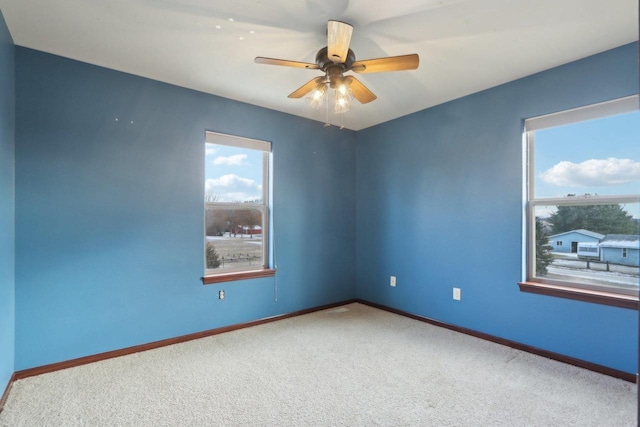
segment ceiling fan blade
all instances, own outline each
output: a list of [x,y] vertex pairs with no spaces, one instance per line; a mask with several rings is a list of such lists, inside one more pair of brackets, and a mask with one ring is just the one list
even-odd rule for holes
[[406,55],[373,59],[359,61],[355,61],[352,65],[351,70],[357,73],[369,73],[395,71],[418,69],[419,63],[419,56],[416,54],[409,54],[411,55]]
[[256,57],[254,61],[256,63],[262,64],[283,66],[299,68],[314,69],[320,69],[316,64],[286,60],[270,58],[262,57]]
[[374,94],[356,78],[352,76],[345,76],[344,81],[350,88],[354,96],[360,103],[365,104],[375,100],[378,97]]
[[318,86],[318,84],[324,83],[326,77],[322,76],[323,77],[317,77],[311,80],[287,96],[290,98],[301,98],[310,92]]
[[352,25],[342,22],[328,20],[327,35],[328,42],[327,47],[327,55],[330,60],[335,63],[343,63],[346,61],[353,29]]

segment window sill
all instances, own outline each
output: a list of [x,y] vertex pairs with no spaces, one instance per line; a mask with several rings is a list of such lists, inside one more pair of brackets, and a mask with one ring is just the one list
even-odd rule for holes
[[276,269],[262,269],[260,270],[246,271],[234,272],[212,275],[202,277],[201,279],[204,285],[211,284],[233,281],[250,279],[275,276]]
[[624,295],[606,292],[573,288],[569,287],[532,282],[519,282],[520,291],[581,301],[612,306],[634,310],[638,310],[638,296]]

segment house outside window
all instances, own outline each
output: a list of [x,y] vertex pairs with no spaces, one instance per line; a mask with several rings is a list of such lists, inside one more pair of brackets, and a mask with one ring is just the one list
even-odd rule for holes
[[[520,284],[521,290],[632,308],[637,303],[639,278],[637,257],[634,262],[605,259],[607,243],[617,236],[637,236],[640,219],[640,145],[636,142],[640,131],[640,113],[638,109],[638,95],[525,120],[526,162],[526,279]],[[571,250],[560,250],[563,241],[552,239],[558,235],[571,236]],[[588,257],[578,248],[592,246]],[[626,257],[627,248],[623,248],[621,260]]]
[[204,195],[205,214],[204,247],[204,284],[208,283],[272,275],[274,271],[269,269],[269,206],[270,158],[271,146],[270,142],[244,138],[207,131],[205,147],[205,172]]

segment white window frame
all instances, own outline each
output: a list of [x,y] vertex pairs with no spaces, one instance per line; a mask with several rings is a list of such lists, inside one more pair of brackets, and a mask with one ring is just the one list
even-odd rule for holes
[[[539,206],[564,206],[640,203],[640,195],[602,196],[595,195],[587,196],[540,198],[535,198],[535,131],[595,119],[631,112],[638,111],[639,100],[638,95],[634,95],[609,101],[537,117],[525,119],[524,134],[526,162],[525,205],[525,239],[526,267],[525,282],[520,284],[523,291],[545,294],[613,305],[619,305],[613,300],[618,299],[626,300],[620,306],[631,308],[633,304],[637,305],[638,297],[637,293],[622,290],[616,291],[586,284],[535,277],[536,261],[535,209]],[[575,297],[575,292],[591,294],[594,298],[581,296]]]
[[236,209],[244,210],[249,209],[256,209],[260,211],[262,224],[262,263],[253,267],[240,267],[236,269],[226,269],[221,271],[217,269],[208,269],[206,262],[206,250],[207,246],[206,233],[206,219],[203,234],[204,243],[203,250],[203,262],[205,274],[203,280],[204,284],[226,281],[268,276],[273,275],[275,271],[269,268],[270,216],[269,204],[270,198],[270,185],[271,142],[246,138],[214,132],[206,131],[205,142],[214,144],[254,150],[262,152],[262,199],[260,203],[226,202],[211,202],[205,201],[204,206],[205,219],[207,209],[225,210]]

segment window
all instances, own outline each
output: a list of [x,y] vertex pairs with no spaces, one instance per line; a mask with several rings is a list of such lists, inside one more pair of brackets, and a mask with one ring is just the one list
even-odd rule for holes
[[275,271],[268,269],[269,227],[269,171],[271,144],[267,142],[214,133],[207,131],[205,149],[205,181],[204,185],[205,219],[204,266],[205,274],[203,280],[204,284],[240,279],[273,275]]
[[562,246],[562,241],[556,241],[556,246]]
[[[525,120],[525,138],[527,146],[526,225],[526,281],[519,284],[521,290],[637,309],[638,291],[638,229],[640,221],[640,145],[636,142],[640,131],[640,115],[637,95],[612,101]],[[572,241],[572,252],[554,252],[548,237],[563,233]],[[622,253],[610,250],[612,243],[626,242]],[[583,254],[582,246],[589,255]],[[556,241],[556,248],[562,244]]]

